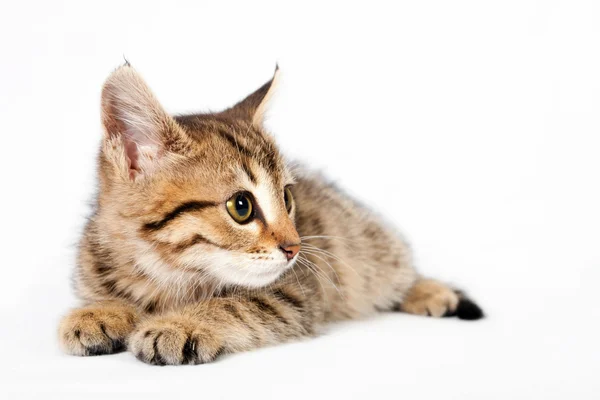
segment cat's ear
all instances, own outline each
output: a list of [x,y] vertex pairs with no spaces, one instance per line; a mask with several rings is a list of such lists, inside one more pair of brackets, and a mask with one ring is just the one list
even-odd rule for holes
[[102,120],[105,131],[105,152],[112,153],[105,155],[118,164],[119,169],[133,179],[140,175],[149,174],[157,165],[160,159],[173,147],[181,147],[181,142],[186,140],[177,123],[164,110],[149,88],[139,75],[130,65],[126,64],[112,73],[106,81],[103,88],[101,101],[102,111]]
[[276,89],[279,77],[279,67],[276,66],[273,78],[247,97],[232,107],[223,112],[224,113],[235,118],[243,119],[251,122],[255,126],[260,127],[263,123],[268,104]]

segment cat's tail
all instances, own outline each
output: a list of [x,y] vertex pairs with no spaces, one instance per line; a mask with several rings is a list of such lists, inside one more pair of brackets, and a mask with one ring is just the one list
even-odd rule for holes
[[459,290],[454,290],[459,299],[459,301],[454,311],[448,310],[444,315],[444,317],[456,317],[463,320],[477,320],[486,317],[481,307],[472,300],[463,292]]

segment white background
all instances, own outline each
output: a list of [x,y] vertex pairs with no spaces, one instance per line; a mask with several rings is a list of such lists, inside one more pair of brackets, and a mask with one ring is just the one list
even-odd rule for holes
[[[0,283],[0,397],[7,399],[45,393],[37,398],[118,398],[144,392],[158,398],[322,398],[405,399],[598,398],[600,275],[600,3],[596,1],[444,1],[376,2],[208,2],[2,2],[0,6],[0,229],[2,249]],[[101,135],[99,97],[103,79],[123,61],[123,55],[140,71],[169,112],[216,110],[229,106],[269,79],[277,61],[282,69],[282,82],[267,123],[286,153],[324,171],[346,189],[400,226],[411,240],[421,272],[464,286],[482,305],[489,317],[479,323],[431,319],[395,314],[333,326],[321,338],[227,357],[214,364],[189,367],[149,367],[128,354],[87,358],[63,356],[56,345],[56,321],[75,301],[69,285],[77,239],[94,192],[95,157]]]

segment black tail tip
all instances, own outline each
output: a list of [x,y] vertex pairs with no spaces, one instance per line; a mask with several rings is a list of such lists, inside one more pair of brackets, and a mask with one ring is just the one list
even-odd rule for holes
[[478,320],[484,318],[484,313],[480,307],[474,302],[467,298],[461,298],[458,305],[456,310],[453,314],[460,319],[465,320]]

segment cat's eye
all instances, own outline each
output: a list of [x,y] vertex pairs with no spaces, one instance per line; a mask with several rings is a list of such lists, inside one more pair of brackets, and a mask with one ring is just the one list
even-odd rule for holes
[[286,208],[289,214],[289,212],[291,212],[293,205],[294,202],[293,197],[291,191],[289,187],[286,187],[284,190],[284,200]]
[[226,202],[226,206],[228,211],[230,215],[235,221],[239,223],[243,223],[247,222],[252,218],[253,214],[253,207],[251,198],[249,194],[241,192],[236,194],[230,199]]

